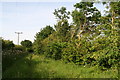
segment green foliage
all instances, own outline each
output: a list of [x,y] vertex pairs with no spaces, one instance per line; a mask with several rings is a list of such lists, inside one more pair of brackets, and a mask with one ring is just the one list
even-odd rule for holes
[[70,18],[70,16],[69,18],[70,12],[68,11],[66,11],[66,7],[62,7],[59,9],[55,9],[54,13],[53,13],[56,17],[58,20],[66,20]]
[[74,31],[73,36],[74,34],[73,38],[76,37],[78,37],[79,41],[80,40],[82,35],[85,33],[86,33],[94,31],[95,28],[98,24],[99,26],[101,22],[100,21],[101,14],[99,10],[95,7],[92,5],[95,3],[91,2],[78,2],[80,3],[76,3],[75,6],[74,4],[75,10],[73,10],[71,15],[73,20],[74,27],[73,28]]
[[21,41],[21,45],[26,48],[28,48],[32,46],[32,42],[29,40],[23,40],[25,41]]
[[29,40],[23,40],[25,41],[21,41],[21,45],[26,49],[24,50],[30,53],[33,53],[33,46],[32,48],[33,45],[31,41]]
[[81,23],[84,27],[91,26],[95,26],[95,24],[99,24],[101,15],[100,11],[95,7],[92,5],[95,3],[91,2],[79,2],[81,3],[77,3],[73,6],[76,8],[72,13],[73,20],[75,24],[77,24],[78,27]]
[[52,29],[45,28],[36,34],[36,39],[34,43],[34,49],[36,52],[37,53],[42,53],[46,55],[48,57],[52,58],[56,60],[64,60],[64,61],[69,63],[70,62],[79,65],[83,65],[98,66],[102,68],[108,68],[117,67],[120,60],[120,50],[119,52],[120,46],[120,42],[119,41],[120,39],[119,34],[120,36],[119,19],[120,15],[119,14],[119,8],[117,7],[119,3],[120,2],[112,3],[113,2],[108,3],[109,9],[108,14],[107,12],[105,16],[101,16],[101,14],[99,10],[95,7],[93,2],[79,2],[74,5],[75,9],[74,11],[73,9],[71,16],[73,20],[73,23],[71,24],[70,25],[68,21],[70,13],[65,7],[63,7],[59,9],[55,9],[54,14],[56,16],[57,20],[57,22],[55,26],[55,31],[51,28]]
[[47,57],[50,57],[56,60],[58,60],[62,58],[62,49],[65,48],[66,44],[66,42],[52,42],[54,43],[50,43],[47,47],[48,47],[45,53]]
[[34,52],[32,48],[27,48],[27,50],[26,48],[27,52],[32,53]]
[[[119,56],[120,58],[119,51],[120,46],[119,43],[120,37],[118,37],[119,35],[119,22],[118,18],[119,14],[117,13],[113,15],[114,14],[110,11],[113,10],[117,9],[119,8],[112,5],[117,5],[120,3],[112,3],[108,5],[112,7],[111,8],[108,15],[106,16],[102,16],[101,18],[101,14],[100,12],[97,8],[92,5],[95,3],[91,2],[79,2],[81,3],[76,3],[74,6],[76,9],[72,11],[72,13],[71,15],[74,23],[70,25],[69,24],[67,19],[69,19],[69,11],[67,12],[65,7],[63,7],[60,9],[55,10],[54,14],[58,20],[57,24],[54,26],[56,30],[54,33],[50,33],[50,35],[45,37],[46,38],[41,37],[40,39],[40,36],[43,36],[48,32],[49,35],[49,31],[47,31],[47,32],[43,30],[36,35],[36,38],[35,43],[37,48],[36,49],[37,53],[41,53],[40,52],[44,54],[48,57],[50,57],[56,60],[62,59],[67,62],[71,62],[80,65],[87,65],[96,66],[94,65],[100,66],[106,68],[110,68],[114,66],[118,66]],[[112,16],[110,14],[111,12]],[[76,38],[77,36],[78,38],[78,39]]]
[[74,40],[76,41],[69,42],[67,46],[67,47],[62,50],[63,56],[63,60],[64,60],[68,62],[72,62],[78,65],[84,65],[92,63],[94,61],[96,61],[94,59],[89,56],[91,56],[90,52],[89,47],[91,47],[91,43],[90,42],[86,42],[85,40],[80,41],[78,40]]
[[[9,51],[7,50],[2,52],[2,73],[3,73],[12,66],[15,62],[19,60],[23,57],[29,54],[25,53],[24,52],[24,51],[17,50],[13,49],[15,50],[11,52],[9,49]],[[20,65],[20,64],[19,63],[19,65]],[[14,71],[14,70],[13,69],[13,71]]]
[[[29,56],[23,59],[24,63],[22,62],[21,61],[22,67],[20,64],[21,70],[16,69],[16,71],[12,74],[16,75],[17,71],[18,71],[23,74],[17,74],[17,77],[21,77],[21,76],[25,75],[25,77],[36,77],[36,75],[32,76],[31,74],[27,75],[26,76],[26,72],[28,72],[37,74],[37,77],[43,77],[41,78],[52,77],[63,77],[67,78],[71,77],[78,78],[91,78],[96,77],[100,78],[104,76],[104,78],[108,77],[113,78],[117,78],[116,74],[117,72],[116,67],[119,67],[120,63],[120,10],[119,5],[120,7],[120,1],[118,2],[113,2],[105,3],[105,2],[102,4],[107,4],[108,11],[104,14],[107,14],[103,16],[102,17],[100,11],[95,7],[93,2],[81,2],[74,4],[75,10],[73,10],[71,16],[74,22],[70,24],[68,20],[70,17],[70,12],[64,7],[59,8],[61,9],[55,9],[54,14],[57,19],[57,23],[54,26],[55,30],[50,26],[46,26],[45,28],[41,29],[41,31],[36,34],[34,43],[32,45],[32,42],[28,40],[21,41],[21,45],[14,45],[12,41],[6,40],[2,40],[3,56],[3,60],[7,60],[6,61],[2,63],[5,68],[3,68],[4,72],[6,68],[14,63],[14,61],[21,58],[23,54],[22,53],[26,50],[28,54],[29,53],[33,53],[33,48],[36,54],[42,54],[42,55],[38,56],[37,55]],[[9,73],[13,72],[13,70],[8,71]],[[8,61],[8,65],[6,67],[5,65]],[[43,59],[43,55],[46,56]],[[5,74],[7,74],[8,76],[7,70]],[[24,71],[25,69],[26,71],[25,73]],[[19,63],[16,64],[19,65]],[[97,68],[97,73],[96,71]]]
[[2,38],[2,70],[4,74],[4,71],[10,67],[10,66],[14,64],[15,61],[20,59],[22,57],[26,55],[24,52],[24,47],[20,45],[15,45],[12,41],[8,40],[3,40]]
[[[67,47],[62,50],[62,54],[63,60],[65,60],[67,62],[76,62],[76,60],[77,52],[78,52],[75,45],[69,43],[68,45],[67,43]],[[79,54],[79,56],[80,56],[80,55]]]
[[60,21],[55,25],[56,31],[57,36],[61,38],[63,42],[64,41],[68,41],[70,34],[70,28],[71,26],[69,24],[67,20],[64,20]]
[[25,48],[23,46],[19,45],[15,45],[14,49],[20,51],[25,51]]
[[39,53],[39,54],[44,52],[43,47],[44,49],[43,45],[44,45],[42,41],[48,37],[50,36],[48,35],[52,35],[50,34],[54,33],[55,30],[51,27],[50,26],[46,26],[46,27],[41,30],[41,31],[36,34],[34,43],[33,44],[33,48],[35,52],[35,53]]
[[68,10],[64,7],[59,8],[61,9],[55,9],[54,15],[55,15],[58,20],[57,24],[55,25],[54,26],[56,30],[57,34],[57,36],[61,38],[63,42],[64,41],[68,41],[68,38],[70,37],[68,37],[70,33],[70,29],[71,25],[70,27],[68,20],[70,17],[69,18],[70,12],[65,10]]
[[[51,59],[47,58],[43,55],[33,55],[33,57],[31,61],[29,58],[31,55],[27,55],[29,56],[22,57],[19,61],[14,62],[16,63],[8,69],[3,73],[3,77],[2,77],[3,79],[8,78],[60,78],[60,79],[64,78],[65,80],[69,78],[91,78],[93,80],[93,78],[95,78],[94,80],[97,78],[113,78],[111,79],[118,78],[118,72],[117,68],[107,69],[109,70],[103,71],[98,68],[100,67],[94,66],[95,67],[85,66],[78,66],[74,64],[71,63],[67,64],[60,60],[56,60],[58,61]],[[31,65],[28,64],[31,63]],[[115,79],[116,80],[118,79]]]
[[15,46],[13,42],[14,41],[7,40],[3,40],[2,38],[2,50],[8,50],[13,49],[14,45]]
[[46,27],[41,30],[41,31],[37,33],[35,37],[37,41],[38,38],[38,40],[42,40],[46,38],[55,31],[54,30],[51,26],[46,26]]
[[119,64],[120,58],[119,49],[120,49],[117,43],[118,41],[117,36],[109,35],[109,36],[96,39],[93,46],[96,46],[94,48],[95,52],[92,52],[94,57],[97,62],[98,62],[99,66],[101,66],[109,68],[113,66],[118,66]]
[[80,24],[84,24],[85,20],[85,17],[84,13],[77,11],[79,10],[74,10],[72,13],[72,17],[75,24],[76,22],[78,27]]

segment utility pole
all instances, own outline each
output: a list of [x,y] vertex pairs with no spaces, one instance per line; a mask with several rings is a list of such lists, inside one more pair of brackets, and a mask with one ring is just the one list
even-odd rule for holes
[[18,46],[19,44],[19,34],[22,34],[22,32],[16,32],[14,33],[18,34]]

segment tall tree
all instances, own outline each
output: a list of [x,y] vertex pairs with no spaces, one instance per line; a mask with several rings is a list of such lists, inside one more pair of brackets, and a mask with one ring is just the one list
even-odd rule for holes
[[83,31],[91,30],[89,31],[91,31],[93,27],[97,25],[98,24],[100,24],[100,20],[101,14],[99,10],[95,7],[92,5],[95,3],[91,2],[79,2],[81,3],[77,3],[73,6],[76,8],[72,13],[73,20],[75,25],[76,25],[76,31],[78,35],[79,40],[80,38],[80,36]]
[[106,17],[110,19],[108,20],[112,23],[108,23],[111,24],[112,29],[113,29],[117,28],[115,26],[119,27],[120,23],[120,1],[116,2],[110,2],[106,3],[105,1],[103,4],[106,5],[107,10],[108,8],[107,15]]
[[65,11],[67,10],[66,7],[62,7],[59,9],[55,9],[54,13],[53,13],[56,17],[57,21],[66,20],[70,18],[70,16],[69,18],[70,12],[69,11]]
[[57,24],[55,26],[56,31],[59,37],[60,35],[61,39],[65,40],[68,35],[69,31],[70,31],[70,27],[68,21],[68,20],[70,17],[69,18],[70,12],[68,11],[67,10],[65,7],[61,7],[60,9],[55,9],[54,14],[55,15],[57,20]]

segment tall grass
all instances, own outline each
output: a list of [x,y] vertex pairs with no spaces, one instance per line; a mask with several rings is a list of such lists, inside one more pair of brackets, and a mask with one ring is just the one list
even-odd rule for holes
[[51,59],[46,58],[42,55],[33,55],[32,54],[28,55],[29,56],[23,58],[18,61],[12,66],[8,69],[7,69],[3,75],[3,78],[117,78],[118,74],[118,72],[116,68],[110,69],[111,70],[102,71],[96,66],[92,67],[86,66],[78,66],[74,64],[70,63],[67,63],[67,64],[60,60],[56,61]]
[[4,71],[14,64],[14,63],[23,57],[29,54],[22,51],[16,50],[12,51],[10,50],[6,50],[2,52],[2,71],[4,74]]

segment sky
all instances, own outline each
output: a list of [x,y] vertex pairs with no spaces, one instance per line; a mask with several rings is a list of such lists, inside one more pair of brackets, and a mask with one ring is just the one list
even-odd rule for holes
[[[16,45],[17,43],[17,34],[14,33],[17,32],[23,32],[23,34],[20,34],[20,42],[26,39],[27,40],[31,40],[33,42],[35,38],[34,37],[36,33],[40,31],[40,29],[44,28],[47,25],[55,26],[53,25],[56,24],[56,20],[54,14],[53,16],[54,9],[57,9],[63,6],[67,8],[68,12],[69,11],[75,10],[74,9],[73,5],[78,1],[74,1],[72,2],[0,2],[0,37],[4,37],[2,38],[6,40],[12,40]],[[99,4],[95,5],[103,14],[104,7],[100,5],[102,4]]]

